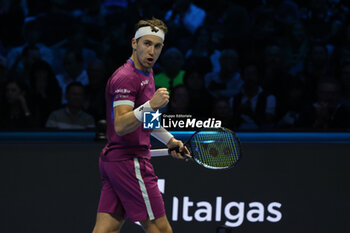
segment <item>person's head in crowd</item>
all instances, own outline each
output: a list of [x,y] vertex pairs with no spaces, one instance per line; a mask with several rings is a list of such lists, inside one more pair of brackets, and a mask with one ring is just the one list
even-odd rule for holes
[[189,92],[186,87],[185,85],[178,85],[172,89],[172,94],[170,100],[170,111],[171,113],[180,114],[188,114],[189,112]]
[[310,56],[309,58],[312,66],[318,67],[322,67],[321,68],[327,65],[328,61],[328,51],[325,45],[318,43],[314,44],[313,44],[310,49]]
[[340,92],[340,85],[338,81],[332,78],[328,77],[325,78],[320,80],[317,84],[317,101],[318,103],[326,105],[329,109],[333,109],[333,110],[337,107],[340,102],[341,93]]
[[1,127],[6,128],[11,128],[15,129],[22,128],[27,128],[32,126],[30,121],[31,117],[31,112],[28,105],[27,98],[27,91],[28,89],[25,83],[19,80],[11,79],[6,82],[5,87],[5,92],[4,99],[0,108],[0,123]]
[[65,97],[67,101],[67,105],[71,112],[75,111],[77,112],[83,109],[84,104],[85,100],[85,87],[79,82],[72,82],[67,86],[66,91]]
[[211,40],[211,36],[210,32],[206,27],[202,26],[195,31],[195,33],[193,39],[192,52],[191,56],[196,57],[204,57],[209,56],[212,50]]
[[82,52],[80,49],[68,49],[64,56],[63,63],[64,68],[67,73],[71,79],[75,79],[80,75],[83,70],[83,64],[84,64]]
[[303,26],[302,22],[297,22],[293,24],[291,31],[292,38],[295,43],[298,44],[302,43],[307,37],[306,34],[304,24]]
[[30,45],[34,45],[39,42],[41,38],[42,32],[40,25],[40,22],[37,20],[33,19],[28,21],[27,21],[24,26],[23,31],[25,41]]
[[105,85],[106,77],[106,70],[105,65],[103,61],[99,59],[96,59],[89,63],[89,64],[87,68],[87,71],[89,79],[89,83],[92,88],[100,87],[101,85],[103,86]]
[[27,86],[22,82],[15,79],[11,79],[10,81],[9,79],[5,86],[5,101],[8,105],[13,106],[18,105],[18,107],[21,103],[21,99],[24,98],[25,98],[27,91]]
[[231,75],[238,71],[239,58],[238,54],[235,50],[231,49],[226,49],[222,51],[222,52],[219,60],[221,69],[220,68],[220,73],[222,78],[231,78]]
[[211,27],[210,28],[211,36],[210,40],[210,45],[208,45],[212,47],[212,50],[216,49],[221,50],[223,50],[226,46],[224,45],[228,44],[224,42],[226,41],[225,32],[226,30],[230,30],[223,24],[215,24]]
[[243,86],[245,91],[252,90],[257,90],[257,89],[259,85],[259,76],[258,69],[256,64],[252,62],[245,64],[243,71],[243,79],[244,83]]
[[30,68],[34,62],[40,60],[41,58],[41,56],[39,48],[33,45],[27,45],[23,50],[21,56],[21,60],[25,68],[26,69],[30,69]]
[[34,62],[32,66],[31,67],[29,76],[30,80],[30,85],[32,89],[36,94],[40,94],[43,98],[47,98],[55,96],[59,101],[61,97],[61,93],[59,85],[52,68],[47,62],[42,60],[37,60],[39,61]]
[[207,46],[210,42],[210,31],[206,28],[203,25],[196,30],[195,36],[196,40],[196,44],[203,46]]
[[282,23],[283,26],[288,27],[289,27],[298,20],[299,14],[298,10],[298,6],[295,2],[291,1],[282,1],[282,2],[279,6],[276,16],[277,17],[279,22]]
[[194,70],[204,76],[206,74],[212,71],[212,65],[211,61],[209,57],[189,57],[186,61],[184,68],[187,71],[185,72],[189,71]]
[[268,45],[270,46],[266,46],[264,56],[264,60],[265,66],[281,67],[281,50],[279,46],[277,45]]
[[161,59],[161,63],[163,70],[167,75],[171,77],[175,76],[179,73],[182,68],[184,64],[184,59],[183,55],[180,50],[174,47],[172,47],[165,51]]
[[194,69],[189,69],[191,70],[186,70],[186,72],[184,76],[184,83],[190,92],[194,91],[195,92],[202,92],[205,87],[204,76],[198,70]]
[[272,9],[266,9],[256,15],[254,22],[254,30],[253,28],[254,35],[256,40],[262,40],[271,39],[276,33],[276,25],[274,15],[274,13]]
[[222,126],[228,128],[232,128],[233,125],[232,120],[232,110],[229,103],[227,99],[224,99],[220,98],[222,99],[218,99],[214,102],[213,109],[213,116],[216,120],[217,119],[221,120],[222,124]]

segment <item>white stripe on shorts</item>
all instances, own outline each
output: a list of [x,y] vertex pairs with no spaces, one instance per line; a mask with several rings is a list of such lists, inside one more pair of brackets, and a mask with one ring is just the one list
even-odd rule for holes
[[145,202],[148,215],[151,221],[155,219],[151,206],[150,202],[146,188],[145,184],[141,175],[140,166],[138,159],[139,158],[134,158],[135,171],[137,179],[138,179],[140,186],[143,198]]

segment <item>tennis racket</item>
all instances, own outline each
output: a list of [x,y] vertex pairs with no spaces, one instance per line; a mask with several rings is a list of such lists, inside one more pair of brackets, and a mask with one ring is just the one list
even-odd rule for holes
[[[236,134],[232,131],[225,128],[222,127],[218,128],[207,128],[196,131],[184,144],[190,151],[191,155],[182,154],[186,157],[194,161],[200,165],[206,168],[213,169],[228,169],[236,165],[241,157],[241,144],[239,139]],[[168,156],[172,150],[177,150],[177,153],[179,148],[165,149],[155,149],[151,150],[151,156],[154,157],[164,156]]]

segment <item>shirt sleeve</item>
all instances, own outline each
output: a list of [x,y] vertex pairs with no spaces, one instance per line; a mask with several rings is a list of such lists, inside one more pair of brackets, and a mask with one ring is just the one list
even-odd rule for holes
[[137,93],[137,88],[138,86],[135,79],[126,76],[122,76],[117,79],[115,79],[111,81],[110,92],[113,97],[113,107],[115,107],[121,105],[128,105],[134,107]]

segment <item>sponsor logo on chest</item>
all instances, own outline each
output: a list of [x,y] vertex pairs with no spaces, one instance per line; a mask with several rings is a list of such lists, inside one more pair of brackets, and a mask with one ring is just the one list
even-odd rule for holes
[[141,81],[141,86],[147,85],[149,82],[149,80],[145,80]]

